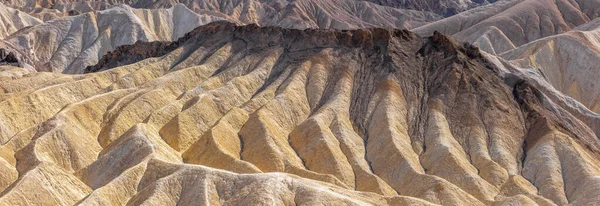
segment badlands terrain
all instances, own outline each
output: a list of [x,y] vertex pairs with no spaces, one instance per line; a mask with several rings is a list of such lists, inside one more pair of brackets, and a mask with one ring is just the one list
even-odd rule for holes
[[1,0],[0,17],[0,205],[600,205],[600,89],[600,0],[226,0],[136,1]]

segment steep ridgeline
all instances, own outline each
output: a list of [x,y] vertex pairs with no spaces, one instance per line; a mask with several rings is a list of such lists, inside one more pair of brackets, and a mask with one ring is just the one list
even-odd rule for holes
[[[485,59],[477,48],[437,33],[426,39],[408,31],[376,29],[346,31],[332,30],[297,30],[216,22],[197,28],[175,43],[138,43],[118,48],[82,75],[68,75],[53,73],[33,73],[25,75],[16,68],[8,68],[1,72],[0,121],[1,160],[0,204],[18,203],[66,205],[77,203],[84,205],[162,204],[303,205],[327,204],[340,205],[386,204],[395,205],[481,205],[498,204],[583,205],[599,201],[600,185],[599,141],[586,125],[546,98],[545,93],[527,80],[502,73],[493,61]],[[39,188],[40,182],[49,183]]]
[[[113,6],[105,10],[78,14],[74,11],[72,16],[60,18],[37,24],[17,31],[10,23],[6,29],[15,33],[0,41],[0,48],[5,48],[16,53],[31,70],[76,74],[82,73],[85,67],[96,64],[100,57],[119,46],[132,44],[138,41],[175,41],[194,28],[215,21],[229,21],[240,25],[251,23],[262,25],[301,29],[310,28],[326,28],[347,29],[373,27],[394,28],[412,28],[437,20],[437,16],[431,13],[403,10],[355,0],[315,1],[299,1],[289,5],[278,13],[268,12],[239,1],[221,4],[205,4],[198,6],[196,1],[180,3],[166,2],[147,5],[137,2],[131,6],[123,5]],[[0,19],[4,7],[0,3]],[[0,24],[0,37],[3,37],[2,28]],[[135,7],[148,8],[153,9],[136,9]],[[19,16],[27,16],[22,11]],[[11,11],[17,11],[14,9],[4,8]]]

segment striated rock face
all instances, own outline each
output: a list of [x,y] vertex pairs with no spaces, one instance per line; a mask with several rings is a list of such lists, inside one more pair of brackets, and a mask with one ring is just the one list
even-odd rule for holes
[[479,7],[442,20],[414,29],[416,33],[423,35],[429,35],[436,30],[448,35],[452,35],[459,40],[469,42],[478,46],[487,53],[498,54],[514,49],[522,45],[541,38],[563,33],[582,25],[600,16],[600,0],[505,0]]
[[596,113],[600,113],[600,84],[597,84],[600,73],[600,67],[596,62],[600,61],[600,26],[600,18],[566,33],[538,40],[522,46],[514,50],[502,54],[502,57],[523,68],[534,68],[539,69],[553,86],[562,93],[570,96]]
[[384,28],[393,28],[406,29],[415,28],[440,19],[440,16],[430,12],[416,11],[383,6],[365,1],[347,0],[297,0],[292,2],[275,14],[255,15],[259,17],[258,21],[248,22],[263,26],[275,26],[287,28],[302,29],[310,28],[333,29],[348,29],[371,28],[375,27]]
[[[215,2],[198,5],[196,1],[179,3],[169,2],[147,2],[148,5],[137,2],[129,2],[133,7],[152,8],[158,9],[135,9],[126,5],[118,5],[105,10],[79,14],[79,9],[63,10],[69,14],[59,15],[64,17],[41,23],[31,27],[16,31],[0,42],[0,47],[10,47],[12,51],[22,54],[33,70],[75,74],[83,73],[85,67],[96,64],[99,58],[119,46],[132,44],[138,41],[175,41],[194,28],[215,21],[227,21],[242,24],[254,23],[261,25],[303,29],[310,28],[325,28],[350,29],[374,27],[395,28],[414,28],[440,18],[432,13],[405,10],[382,6],[366,2],[350,0],[320,1],[297,1],[277,10],[266,6],[267,2],[230,2],[230,4]],[[76,4],[83,2],[70,2]]]
[[23,28],[40,24],[42,23],[42,21],[25,13],[15,9],[7,7],[4,4],[0,3],[0,39],[4,39],[11,34]]
[[133,63],[149,58],[154,57],[159,57],[171,52],[179,47],[180,42],[184,42],[188,40],[193,33],[198,30],[194,30],[184,37],[175,42],[163,42],[159,41],[149,42],[137,42],[133,45],[125,45],[117,47],[114,51],[110,51],[99,60],[98,64],[91,66],[85,67],[84,73],[98,72],[98,71],[116,67]]
[[95,1],[49,0],[42,1],[37,0],[11,0],[6,4],[40,17],[41,19],[48,20],[69,15],[73,10],[82,13],[107,9],[114,5],[122,4],[141,9],[163,9],[172,7],[178,4],[184,5],[196,13],[224,19],[239,24],[255,24],[263,26],[275,26],[300,29],[311,28],[326,28],[349,29],[377,27],[392,28],[414,28],[442,18],[438,14],[425,10],[409,10],[402,7],[392,7],[385,4],[381,5],[367,1],[347,0],[217,0],[128,0]]
[[499,63],[516,71],[520,71],[538,85],[542,86],[551,99],[567,109],[579,119],[587,124],[596,134],[600,134],[600,118],[599,111],[597,79],[599,67],[594,63],[599,57],[600,45],[597,40],[600,22],[600,18],[580,26],[569,32],[537,40],[502,54],[501,57],[490,57],[497,59]]
[[132,44],[138,41],[153,41],[157,40],[172,41],[177,39],[198,26],[222,19],[214,16],[196,14],[182,5],[177,5],[169,9],[148,10],[144,9],[133,9],[127,6],[121,5],[107,10],[62,18],[20,30],[4,40],[5,42],[32,60],[32,64],[37,71],[46,71],[75,74],[82,73],[85,67],[96,63],[100,57],[118,46]]
[[14,45],[9,42],[3,40],[6,38],[10,38],[11,35],[20,30],[28,28],[37,25],[44,23],[41,20],[27,14],[27,13],[8,7],[1,3],[0,4],[0,65],[9,65],[21,67],[26,67],[30,71],[35,70],[32,66],[34,63],[31,61],[22,53],[21,48]]
[[483,5],[496,2],[498,0],[364,0],[379,4],[392,7],[409,9],[421,11],[427,11],[436,13],[446,17],[451,16],[470,9]]
[[424,38],[405,30],[370,29],[349,31],[329,30],[297,30],[216,22],[196,29],[174,43],[158,42],[119,47],[82,75],[68,75],[53,73],[28,73],[9,67],[0,72],[0,141],[2,204],[99,205],[173,205],[177,204],[260,205],[324,204],[341,205],[489,205],[496,204],[535,205],[586,205],[600,201],[600,181],[599,142],[589,125],[577,119],[574,112],[554,101],[545,87],[518,73],[512,73],[506,65],[471,46],[436,32],[432,37]]

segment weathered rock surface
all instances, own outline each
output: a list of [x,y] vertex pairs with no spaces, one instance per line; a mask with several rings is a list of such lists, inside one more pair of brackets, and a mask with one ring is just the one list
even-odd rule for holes
[[253,23],[262,26],[276,26],[286,28],[303,29],[310,28],[333,29],[347,29],[370,28],[376,27],[383,28],[393,28],[406,29],[415,28],[440,19],[440,16],[430,12],[426,12],[402,9],[377,5],[366,1],[346,0],[297,0],[290,3],[274,15],[272,14],[254,15],[259,17],[257,21],[242,21],[245,23]]
[[23,28],[43,23],[42,21],[34,17],[33,17],[26,13],[12,8],[6,7],[4,4],[0,3],[0,39],[4,39],[11,34]]
[[[5,66],[0,73],[0,118],[1,166],[0,187],[5,188],[0,197],[2,204],[109,205],[239,204],[244,205],[268,204],[399,205],[488,205],[497,204],[534,205],[587,205],[600,201],[600,181],[599,142],[589,125],[577,119],[575,113],[554,102],[544,86],[510,70],[502,63],[468,44],[463,44],[438,33],[429,38],[422,38],[408,31],[376,29],[348,31],[324,30],[295,30],[272,27],[242,26],[220,22],[200,27],[175,43],[141,43],[115,50],[122,52],[114,58],[110,54],[89,74],[28,73],[22,69]],[[158,52],[142,52],[149,47]]]
[[8,4],[14,8],[18,8],[46,20],[66,16],[73,12],[82,13],[107,9],[113,5],[125,4],[134,8],[149,9],[169,8],[180,3],[199,14],[209,15],[239,24],[255,24],[263,26],[276,26],[301,29],[308,28],[330,28],[345,29],[374,27],[397,28],[414,28],[439,19],[441,16],[427,10],[409,10],[402,7],[393,7],[372,3],[368,1],[346,0],[295,0],[291,1],[283,0],[179,0],[175,1],[169,0],[127,0],[105,1],[74,1],[68,0],[64,1],[46,0],[42,1],[36,0],[11,0]]
[[423,11],[427,11],[436,13],[446,17],[451,16],[470,9],[480,6],[485,5],[496,2],[498,0],[364,0],[376,3],[381,5],[414,10]]
[[17,58],[15,53],[4,50],[6,49],[0,48],[0,64],[5,65],[17,66],[17,67],[21,66],[18,59]]
[[37,71],[46,71],[75,74],[82,73],[86,66],[96,64],[100,57],[118,46],[132,44],[138,41],[172,41],[177,39],[198,26],[223,19],[209,15],[200,15],[191,11],[184,6],[180,4],[168,9],[147,10],[143,9],[135,9],[122,5],[104,11],[85,13],[80,15],[62,18],[20,30],[4,40],[4,42],[30,59],[33,65]]
[[[115,1],[96,9],[110,8],[106,10],[94,12],[96,7],[66,7],[59,4],[90,4],[95,2],[39,2],[35,3],[14,1],[12,6],[20,6],[25,9],[32,5],[58,9],[63,13],[55,15],[57,19],[18,31],[4,40],[0,45],[7,44],[15,52],[25,56],[25,62],[37,71],[48,71],[73,74],[82,73],[85,67],[96,64],[100,57],[119,46],[132,44],[138,41],[173,41],[198,26],[215,21],[223,20],[240,24],[256,24],[266,26],[277,26],[302,29],[311,28],[324,28],[347,29],[378,27],[391,28],[414,28],[436,20],[440,17],[432,13],[405,10],[382,6],[363,1],[345,0],[326,1],[308,0],[296,1],[289,4],[278,4],[277,9],[273,8],[274,3],[249,0],[250,1],[232,1],[227,3],[218,1],[201,3],[194,1],[178,3],[174,2],[124,2],[136,7],[152,9],[134,9],[125,5],[110,7]],[[83,11],[93,12],[79,14]],[[34,11],[48,11],[43,9]]]
[[513,49],[522,45],[541,38],[566,32],[591,20],[600,16],[600,0],[506,0],[473,9],[459,14],[418,28],[413,31],[423,35],[429,35],[436,30],[448,35],[452,35],[459,40],[469,42],[480,47],[484,51],[494,54],[499,54]]
[[506,59],[509,60],[519,67],[540,69],[544,75],[555,88],[563,93],[572,97],[596,113],[600,113],[600,84],[597,83],[600,78],[600,65],[597,64],[600,60],[600,19],[597,19],[591,22],[566,33],[538,40],[522,46],[500,55]]

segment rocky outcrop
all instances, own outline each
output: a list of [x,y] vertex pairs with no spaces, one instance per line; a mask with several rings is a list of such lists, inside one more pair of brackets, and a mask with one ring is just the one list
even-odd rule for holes
[[13,52],[7,52],[5,49],[1,48],[0,49],[0,63],[1,65],[5,65],[20,66],[19,62],[16,56]]
[[[588,126],[551,99],[544,88],[524,76],[513,74],[500,63],[471,45],[462,43],[439,33],[425,39],[405,30],[370,29],[345,31],[335,30],[299,30],[215,22],[196,29],[175,43],[139,43],[117,49],[121,55],[107,55],[91,74],[77,75],[50,73],[21,74],[14,69],[1,72],[0,131],[2,167],[0,202],[4,204],[133,204],[271,204],[418,205],[445,204],[449,205],[534,204],[544,205],[591,204],[598,201],[598,140]],[[49,183],[39,188],[39,182]]]
[[134,63],[148,58],[159,57],[164,55],[177,49],[180,41],[185,41],[186,38],[182,38],[176,42],[162,42],[158,41],[150,42],[137,42],[133,45],[126,45],[117,47],[114,51],[110,51],[100,59],[96,65],[85,67],[84,73],[96,72],[125,65]]

